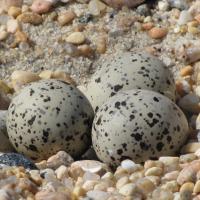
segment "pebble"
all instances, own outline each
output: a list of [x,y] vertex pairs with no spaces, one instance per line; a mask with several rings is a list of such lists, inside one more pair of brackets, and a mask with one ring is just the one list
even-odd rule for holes
[[73,159],[69,154],[64,151],[59,151],[58,153],[48,158],[47,163],[47,167],[49,168],[56,169],[62,165],[66,166],[70,166],[71,162],[72,164],[74,160]]
[[88,8],[91,15],[98,16],[104,12],[105,12],[106,8],[106,5],[100,1],[98,0],[91,0],[88,5]]
[[8,11],[8,15],[9,15],[15,18],[21,14],[22,13],[22,9],[19,7],[17,7],[13,6],[9,8]]
[[188,153],[195,153],[199,148],[200,150],[200,143],[196,142],[190,142],[188,143],[184,146],[183,147],[181,150],[181,153],[185,154]]
[[163,162],[161,161],[156,160],[156,161],[151,160],[147,160],[144,165],[144,167],[146,170],[150,168],[155,167],[163,168],[164,166]]
[[6,40],[8,36],[8,32],[4,30],[0,31],[0,41],[2,41]]
[[167,200],[174,200],[173,193],[171,191],[162,189],[160,188],[158,188],[154,190],[152,194],[152,199]]
[[40,80],[40,77],[36,74],[29,71],[25,71],[17,70],[19,71],[14,71],[11,76],[11,79],[12,85],[15,91],[19,91],[23,85]]
[[163,1],[159,1],[158,4],[158,9],[161,11],[167,11],[169,8],[169,3],[165,0]]
[[192,75],[193,73],[193,67],[191,65],[187,65],[189,66],[186,66],[180,70],[180,75],[183,77],[188,75]]
[[185,163],[192,162],[192,161],[197,159],[197,156],[193,153],[187,153],[189,154],[181,155],[180,158],[180,163]]
[[181,96],[183,96],[187,94],[191,91],[192,87],[191,86],[188,82],[189,81],[183,80],[179,80],[177,81],[176,82],[176,89],[177,93]]
[[59,24],[62,26],[66,25],[72,22],[73,20],[76,16],[76,15],[73,11],[69,10],[70,11],[66,11],[62,13],[60,13],[57,19]]
[[80,53],[80,55],[87,57],[92,57],[94,53],[93,49],[88,45],[86,44],[85,44],[78,46],[77,50],[78,49]]
[[67,172],[69,172],[68,168],[64,165],[62,165],[56,169],[55,173],[58,179],[62,180],[63,179],[69,177],[69,173]]
[[75,32],[69,35],[69,36],[65,38],[65,41],[73,44],[79,45],[84,43],[86,39],[83,33],[81,32]]
[[25,12],[21,14],[17,17],[17,21],[18,20],[24,23],[29,23],[34,25],[38,25],[42,23],[43,21],[43,20],[42,16],[36,13],[30,12]]
[[164,169],[165,173],[168,172],[174,171],[179,169],[179,157],[172,157],[168,156],[170,157],[160,157],[159,160],[160,161],[164,163]]
[[200,193],[200,180],[199,180],[195,183],[194,187],[193,192],[197,194]]
[[162,179],[164,182],[167,181],[172,181],[177,179],[179,175],[179,171],[172,171],[170,172],[165,174],[162,178]]
[[18,29],[19,31],[21,28],[20,24],[19,24],[18,20],[12,19],[11,19],[7,21],[7,32],[12,33],[16,33]]
[[96,50],[98,53],[103,54],[106,52],[107,46],[106,38],[104,37],[98,37],[95,44],[96,44]]
[[200,48],[197,46],[193,46],[186,49],[186,57],[188,61],[188,62],[193,63],[199,60],[200,58]]
[[185,10],[181,11],[178,21],[179,26],[180,25],[184,25],[188,23],[190,20],[191,22],[193,18],[189,11]]
[[179,100],[178,105],[185,111],[187,111],[191,113],[199,113],[200,111],[200,98],[196,95],[194,93],[190,93],[186,95]]
[[159,167],[154,167],[147,169],[145,173],[145,176],[161,176],[163,172],[163,169]]
[[143,167],[141,165],[137,164],[136,164],[131,160],[123,160],[121,163],[121,167],[127,171],[128,173],[132,173],[143,169]]
[[148,5],[146,4],[141,4],[143,5],[139,5],[136,9],[136,11],[139,15],[144,16],[148,16],[152,13],[151,12]]
[[141,194],[146,198],[148,195],[149,194],[155,189],[155,186],[152,181],[145,177],[146,178],[141,178],[137,180],[136,184],[137,188],[137,191]]
[[119,189],[119,193],[125,196],[131,196],[138,191],[137,190],[136,184],[132,183],[127,183],[129,184],[126,184]]
[[181,185],[182,185],[186,182],[193,182],[193,184],[196,180],[196,175],[197,173],[200,169],[200,161],[196,160],[198,161],[192,161],[189,165],[185,167],[181,170],[177,179],[177,182]]
[[129,179],[128,176],[123,176],[125,177],[122,177],[118,180],[116,184],[116,188],[119,189],[124,186],[124,185],[129,183]]
[[161,189],[167,190],[173,192],[174,193],[179,191],[179,186],[177,182],[178,181],[173,180],[168,182],[166,182],[163,186],[162,184]]
[[180,191],[180,195],[181,199],[185,200],[193,198],[192,197],[192,195],[194,187],[194,183],[188,182],[186,183],[185,183],[181,186]]
[[71,199],[70,194],[65,192],[66,193],[62,192],[57,192],[45,191],[46,190],[38,192],[35,196],[35,200],[59,200],[57,199],[62,200],[72,200],[72,197]]
[[153,28],[149,30],[149,36],[154,39],[160,39],[164,38],[167,34],[168,32],[166,28],[154,27]]
[[0,164],[2,164],[10,166],[22,166],[27,169],[27,168],[30,169],[37,169],[37,168],[34,163],[22,155],[17,153],[7,153],[0,155]]

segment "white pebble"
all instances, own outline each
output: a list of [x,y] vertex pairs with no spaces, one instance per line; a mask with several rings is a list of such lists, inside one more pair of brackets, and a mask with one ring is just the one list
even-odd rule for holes
[[193,19],[191,14],[186,10],[182,10],[184,11],[181,11],[178,21],[179,26],[180,25],[184,25],[188,23],[186,22],[192,21],[192,19]]

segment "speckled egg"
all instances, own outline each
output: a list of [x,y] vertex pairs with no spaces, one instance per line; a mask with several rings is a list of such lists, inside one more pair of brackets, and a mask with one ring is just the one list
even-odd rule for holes
[[7,124],[8,135],[13,145],[17,151],[24,154],[32,159],[37,160],[45,159],[54,154],[60,150],[64,150],[72,156],[75,157],[80,156],[89,146],[91,142],[91,129],[93,117],[93,110],[88,100],[76,87],[61,81],[55,80],[44,80],[32,83],[21,90],[13,99],[8,109]]
[[90,101],[95,111],[97,111],[99,106],[100,106],[110,97],[111,97],[120,91],[123,91],[133,89],[143,89],[152,90],[158,92],[167,96],[174,101],[175,97],[175,85],[172,73],[170,71],[160,60],[146,53],[140,53],[126,52],[122,53],[118,53],[113,56],[108,57],[102,65],[91,78],[86,87],[81,89]]
[[145,90],[130,90],[128,91],[121,92],[111,98],[101,106],[97,112],[93,122],[92,137],[93,146],[99,159],[106,163],[113,165],[118,165],[123,159],[131,159],[137,162],[142,162],[148,159],[153,159],[163,155],[167,156],[174,155],[186,141],[188,134],[188,125],[186,117],[176,104],[166,97],[156,92]]

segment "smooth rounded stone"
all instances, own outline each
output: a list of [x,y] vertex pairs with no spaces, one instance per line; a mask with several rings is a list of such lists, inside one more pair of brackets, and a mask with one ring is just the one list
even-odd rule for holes
[[158,9],[161,11],[167,11],[169,8],[169,3],[168,2],[164,0],[165,1],[159,1],[158,4]]
[[125,196],[131,196],[135,193],[137,192],[137,188],[136,184],[132,183],[129,183],[124,185],[119,189],[119,193]]
[[17,33],[15,32],[21,28],[21,27],[18,21],[14,19],[11,19],[7,21],[7,32],[9,33],[13,33],[11,34]]
[[193,18],[192,17],[192,16],[189,11],[185,10],[181,11],[178,21],[179,26],[180,25],[184,25],[188,23],[190,20],[191,22]]
[[58,153],[48,158],[47,163],[47,167],[50,168],[55,169],[62,165],[66,166],[70,166],[74,161],[72,157],[67,153],[64,151],[59,151]]
[[147,196],[151,193],[152,193],[155,188],[155,186],[151,180],[145,177],[146,178],[142,178],[138,179],[136,183],[135,183],[137,187],[137,191],[141,194],[146,198],[147,198]]
[[104,12],[106,11],[106,5],[100,1],[98,0],[91,0],[88,5],[88,7],[90,14],[95,15],[93,16],[98,16]]
[[176,180],[178,177],[180,172],[178,171],[172,171],[167,173],[162,177],[162,181],[164,182]]
[[159,160],[160,161],[164,163],[164,169],[165,173],[168,172],[176,170],[179,170],[180,169],[179,164],[179,159],[181,158],[177,157],[163,156],[165,157],[160,157]]
[[66,42],[71,43],[77,45],[79,45],[84,43],[86,39],[83,33],[81,32],[74,32],[72,33],[67,37],[65,39]]
[[22,10],[20,7],[13,6],[9,8],[8,11],[8,15],[9,15],[15,18],[19,15],[21,14]]
[[22,166],[27,169],[37,169],[37,168],[34,163],[22,155],[17,153],[5,153],[1,155],[0,156],[0,164],[3,164],[9,166]]
[[[122,160],[127,159],[133,160],[135,162],[143,162],[148,159],[159,157],[165,155],[174,155],[185,142],[188,136],[188,126],[186,118],[182,111],[168,98],[156,92],[144,90],[128,90],[130,91],[121,92],[111,98],[105,103],[100,108],[97,112],[93,122],[92,135],[92,140],[95,151],[100,160],[110,165],[118,165]],[[160,122],[163,126],[159,126]],[[162,138],[160,135],[162,132]]]
[[155,91],[165,95],[174,101],[175,97],[175,85],[172,74],[169,70],[161,61],[149,54],[145,53],[122,52],[118,52],[112,56],[108,57],[93,75],[85,87],[84,86],[81,88],[83,93],[85,94],[91,103],[95,111],[97,111],[101,105],[107,101],[111,97],[115,95],[121,91],[136,89],[143,89]]
[[58,179],[63,180],[61,179],[69,177],[69,172],[68,174],[69,171],[67,167],[63,165],[60,166],[60,167],[56,169],[55,173]]
[[180,191],[179,190],[179,186],[177,182],[177,181],[174,180],[172,181],[167,182],[161,186],[161,189],[171,191],[173,193]]
[[155,167],[163,168],[164,166],[163,162],[162,162],[158,160],[153,161],[155,160],[147,160],[144,164],[145,171],[146,170],[150,168]]
[[129,180],[128,176],[123,176],[125,177],[121,177],[118,181],[117,179],[116,186],[116,188],[119,189],[125,185],[129,183]]
[[145,173],[145,176],[161,176],[163,172],[163,169],[158,167],[154,167],[147,169]]
[[1,143],[0,148],[0,152],[10,152],[14,151],[14,148],[10,142],[8,136],[6,126],[6,121],[7,111],[1,110],[0,113],[0,139]]
[[62,81],[50,79],[51,80],[43,80],[29,84],[21,90],[13,99],[8,110],[7,123],[7,127],[9,138],[12,143],[18,152],[20,152],[35,160],[45,160],[59,151],[65,151],[73,157],[79,157],[91,144],[90,134],[93,117],[93,110],[87,98],[74,86]]
[[99,183],[99,181],[95,180],[89,180],[87,181],[82,184],[82,187],[85,191],[89,191],[93,190],[95,185]]
[[200,193],[200,180],[199,180],[195,183],[194,187],[193,192],[197,194]]
[[174,200],[173,195],[173,193],[167,190],[161,189],[162,188],[158,188],[154,190],[152,194],[152,199],[167,200]]
[[200,98],[196,95],[191,93],[189,94],[188,94],[183,97],[179,100],[178,105],[185,111],[193,113],[197,113],[197,115],[200,111]]
[[70,11],[66,11],[62,13],[60,13],[57,19],[59,24],[62,26],[66,25],[67,24],[68,24],[73,21],[73,20],[76,16],[76,15],[73,11],[69,10]]
[[106,200],[112,195],[106,192],[97,190],[94,190],[92,191],[87,192],[87,197],[88,197],[94,200]]
[[108,169],[107,165],[101,162],[93,160],[81,160],[83,161],[78,161],[74,162],[71,164],[71,168],[76,168],[76,167],[80,168],[85,172],[87,172],[99,174],[101,175],[101,174],[106,172]]
[[43,21],[43,20],[42,16],[36,13],[32,12],[25,12],[21,14],[17,17],[17,20],[21,21],[20,22],[33,24],[34,25],[38,25],[42,23]]
[[0,11],[1,9],[6,11],[12,6],[21,7],[23,4],[23,0],[1,0],[0,3]]
[[132,173],[129,177],[129,180],[134,183],[135,182],[139,179],[144,177],[144,171],[140,171]]
[[1,30],[0,33],[0,41],[2,41],[6,39],[7,39],[8,35],[8,32],[4,30]]
[[184,154],[189,153],[195,153],[199,148],[200,150],[200,143],[198,142],[190,142],[188,143],[184,146],[182,147],[181,152],[182,153]]
[[180,191],[180,196],[182,200],[185,200],[192,199],[192,195],[194,186],[194,183],[192,183],[188,182],[190,183],[185,183],[181,186]]
[[94,180],[100,180],[100,176],[94,173],[89,172],[85,172],[83,176],[83,181]]
[[193,153],[188,153],[190,154],[181,155],[180,158],[180,163],[185,163],[192,162],[192,161],[197,159],[197,156]]
[[160,183],[160,177],[159,176],[155,176],[151,175],[153,176],[146,176],[146,178],[147,178],[156,186],[158,186]]
[[39,191],[35,196],[35,200],[59,200],[57,199],[62,200],[72,200],[71,195],[69,192],[54,192],[42,190],[43,191]]
[[121,167],[126,170],[127,170],[128,173],[134,173],[135,172],[143,169],[143,166],[139,164],[136,164],[131,160],[126,159],[128,160],[123,160],[121,163]]
[[196,177],[197,173],[200,169],[200,161],[198,160],[194,161],[193,161],[181,170],[177,179],[177,182],[181,185],[182,185],[186,182],[193,182],[193,184],[196,180]]

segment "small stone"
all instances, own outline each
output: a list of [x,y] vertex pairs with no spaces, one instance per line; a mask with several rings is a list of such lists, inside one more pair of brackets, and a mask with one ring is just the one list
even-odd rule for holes
[[194,187],[193,192],[197,194],[200,193],[200,180],[199,180],[195,183]]
[[181,11],[178,21],[179,26],[180,25],[184,25],[188,23],[189,21],[193,21],[191,20],[193,19],[191,14],[189,14],[191,13],[186,10],[182,10],[184,11]]
[[88,5],[88,7],[90,14],[95,15],[93,16],[97,16],[103,13],[106,9],[106,5],[100,1],[98,0],[91,0]]
[[124,186],[124,185],[129,183],[129,179],[128,176],[123,176],[125,177],[122,177],[118,180],[116,184],[116,188],[119,189]]
[[83,181],[94,180],[95,181],[96,180],[100,180],[100,176],[94,173],[89,172],[85,172],[82,178],[83,178]]
[[182,185],[186,182],[195,182],[196,180],[196,175],[197,173],[200,169],[200,161],[198,160],[194,161],[192,161],[189,165],[183,168],[179,174],[178,179],[177,177],[177,182],[181,185]]
[[141,4],[143,5],[139,5],[136,9],[136,11],[139,15],[144,16],[149,16],[151,13],[149,6],[146,4]]
[[189,66],[186,66],[180,70],[180,75],[183,77],[188,75],[192,75],[193,73],[193,67],[191,65],[187,65]]
[[52,73],[52,77],[51,78],[64,81],[67,83],[74,85],[76,85],[76,83],[74,79],[70,76],[71,75],[63,71],[57,70]]
[[132,183],[127,183],[129,184],[126,184],[119,189],[119,193],[125,196],[131,196],[138,191],[137,190],[136,184]]
[[30,170],[29,172],[31,180],[36,184],[39,185],[41,185],[43,180],[42,179],[38,170]]
[[67,166],[68,166],[74,161],[72,157],[64,151],[59,151],[58,153],[50,157],[49,158],[47,161],[47,167],[49,168],[56,169],[62,165]]
[[1,31],[0,32],[0,41],[6,40],[8,36],[8,32],[4,30],[3,30]]
[[152,181],[151,182],[148,178],[144,177],[146,178],[141,178],[136,182],[137,190],[137,191],[143,195],[145,197],[147,197],[149,193],[150,194],[155,188],[155,186]]
[[164,163],[164,169],[165,173],[167,172],[174,171],[180,169],[179,164],[179,157],[173,157],[167,156],[169,157],[160,157],[159,160],[160,161]]
[[84,160],[80,161],[77,161],[72,163],[71,168],[75,167],[79,167],[80,168],[84,171],[86,172],[95,173],[100,175],[108,170],[107,166],[105,164],[98,161],[92,160]]
[[78,199],[80,198],[78,197],[84,196],[86,192],[82,187],[76,186],[73,190],[73,195]]
[[95,44],[96,44],[96,51],[101,54],[104,54],[106,51],[107,44],[106,43],[106,38],[104,37],[98,37]]
[[160,183],[160,177],[158,176],[146,176],[146,178],[147,178],[156,186],[158,186]]
[[146,31],[151,30],[154,26],[155,25],[151,22],[146,22],[148,23],[143,23],[142,25],[142,29]]
[[195,153],[200,147],[200,143],[196,142],[193,142],[189,143],[182,147],[184,148],[181,149],[181,153],[185,154],[186,153]]
[[199,113],[200,111],[200,98],[196,95],[194,93],[190,93],[186,95],[179,100],[178,104],[183,110],[193,113]]
[[173,193],[180,191],[179,190],[179,186],[177,182],[178,181],[172,180],[174,181],[170,181],[161,186],[161,189],[167,190],[172,192]]
[[87,44],[83,44],[83,45],[78,46],[78,49],[80,53],[80,55],[87,57],[89,57],[93,56],[94,52],[92,48],[88,45]]
[[28,83],[34,82],[40,80],[40,77],[36,74],[33,73],[29,71],[14,71],[11,76],[12,85],[15,91],[17,91],[24,85]]
[[0,8],[3,10],[8,11],[9,8],[14,6],[17,7],[21,7],[23,3],[23,0],[1,0],[0,3]]
[[191,91],[192,87],[188,81],[184,80],[179,80],[177,81],[176,82],[176,89],[177,93],[181,96],[183,96],[187,94]]
[[44,160],[38,163],[36,163],[37,168],[40,169],[40,170],[48,168],[47,167],[47,162],[48,161]]
[[9,8],[8,11],[8,15],[9,15],[15,18],[22,13],[22,11],[20,7],[17,7],[13,6]]
[[163,172],[163,169],[159,167],[154,167],[147,169],[145,173],[145,176],[161,176]]
[[76,16],[76,15],[73,11],[69,10],[70,11],[66,11],[60,14],[59,15],[57,21],[58,19],[58,23],[62,26],[66,25],[67,24],[71,23]]
[[158,4],[158,9],[161,11],[167,11],[169,8],[169,3],[165,0],[163,1],[159,1]]
[[[73,179],[77,180],[79,178],[77,177],[82,177],[84,173],[83,168],[82,170],[81,166],[77,165],[73,165],[73,162],[69,170],[69,174]],[[77,160],[75,163],[78,162]]]
[[123,160],[121,163],[121,167],[127,171],[128,173],[132,173],[143,169],[142,165],[138,164],[136,164],[131,160]]
[[197,46],[192,46],[194,47],[190,47],[186,49],[186,57],[188,61],[188,62],[193,63],[199,60],[200,58],[200,48]]
[[17,30],[15,34],[15,41],[17,44],[20,43],[27,43],[28,42],[28,38],[27,34],[22,31],[18,30]]
[[132,173],[129,177],[129,180],[134,183],[135,182],[139,179],[144,177],[144,172],[143,171],[140,171]]
[[68,42],[74,44],[79,45],[85,42],[86,39],[83,33],[81,32],[75,32],[71,34],[65,39],[67,43]]
[[166,173],[162,178],[163,181],[172,181],[177,179],[179,174],[179,171],[171,171],[173,172]]
[[72,200],[70,193],[64,192],[66,193],[62,192],[54,192],[42,190],[43,191],[39,191],[35,196],[35,200],[59,200],[57,199],[62,200]]
[[154,39],[160,39],[164,38],[167,34],[168,32],[166,28],[163,28],[156,27],[152,28],[149,32],[149,36]]
[[56,169],[55,173],[58,179],[62,180],[63,179],[69,177],[68,171],[69,173],[69,171],[67,167],[63,165],[60,166],[60,167]]
[[97,190],[94,190],[92,191],[87,192],[87,197],[88,197],[94,200],[106,200],[112,195],[106,192]]
[[180,158],[180,163],[185,163],[192,162],[192,161],[197,159],[197,156],[193,153],[188,153],[190,154],[181,155]]
[[46,71],[42,71],[39,75],[40,78],[43,79],[48,79],[52,78],[53,72],[54,71],[48,70],[44,70]]
[[158,188],[154,190],[152,194],[152,199],[167,200],[174,200],[173,195],[173,193],[167,190],[161,189],[162,188]]
[[43,21],[42,15],[41,17],[39,14],[31,12],[25,12],[23,13],[17,17],[17,21],[18,20],[24,23],[29,23],[34,25],[38,25],[42,23]]
[[181,187],[180,189],[180,193],[181,199],[185,200],[193,198],[192,197],[192,195],[194,187],[194,183],[188,182],[186,183],[184,183]]
[[144,165],[145,170],[150,169],[148,168],[156,167],[163,168],[164,166],[163,162],[156,160],[158,161],[148,160],[147,160]]
[[21,27],[18,21],[14,19],[10,19],[9,21],[8,19],[7,26],[7,32],[12,33],[16,33],[16,31],[21,29]]

